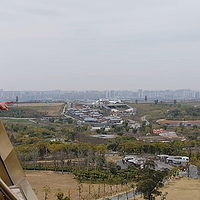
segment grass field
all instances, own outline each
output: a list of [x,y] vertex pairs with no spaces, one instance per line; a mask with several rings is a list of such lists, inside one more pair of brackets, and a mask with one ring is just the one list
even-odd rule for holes
[[[102,198],[104,194],[104,192],[106,196],[110,196],[111,190],[113,195],[116,191],[120,192],[121,190],[121,186],[112,186],[112,191],[110,187],[111,186],[105,185],[105,192],[104,191],[104,185],[102,184],[78,184],[78,183],[74,177],[74,176],[70,174],[66,174],[56,173],[52,171],[26,171],[26,174],[27,178],[38,198],[40,200],[44,199],[44,192],[43,190],[44,186],[49,186],[51,191],[51,193],[49,193],[49,197],[48,200],[56,200],[55,194],[56,194],[58,189],[62,189],[60,190],[66,195],[64,196],[69,196],[69,192],[70,194],[71,200],[78,200],[79,198],[79,187],[81,192],[80,195],[81,195],[80,199],[83,200],[92,200],[97,199],[98,193]],[[125,185],[123,188],[124,192],[126,190]]]
[[13,123],[17,124],[30,125],[31,126],[36,125],[34,123],[29,121],[26,119],[9,119],[1,118],[1,121],[4,123]]
[[46,113],[47,113],[47,115],[53,116],[57,117],[55,116],[60,116],[60,114],[64,104],[62,103],[34,103],[30,104],[30,103],[28,104],[19,104],[18,106],[23,108],[24,109],[28,109],[39,112]]
[[[180,179],[171,180],[165,184],[165,186],[159,191],[162,191],[162,194],[166,194],[167,192],[166,199],[171,200],[200,200],[200,189],[199,191],[200,185],[200,180],[198,179],[191,179],[187,180],[189,179],[185,177]],[[161,196],[157,197],[156,196],[156,200],[161,200]],[[138,197],[137,196],[136,200],[141,200],[144,198]],[[131,200],[133,200],[132,198]]]
[[200,101],[195,101],[197,102],[181,102],[181,105],[184,106],[189,106],[200,107]]
[[[155,121],[162,118],[167,118],[167,114],[168,112],[176,109],[180,109],[184,107],[190,107],[192,106],[196,108],[200,107],[200,102],[179,102],[181,103],[177,103],[177,105],[175,105],[172,103],[165,103],[156,105],[153,103],[147,103],[133,104],[129,104],[133,107],[137,108],[137,114],[133,117],[135,117],[135,120],[139,120],[139,117],[141,117],[145,115],[148,116],[145,118],[149,121],[157,122]],[[180,104],[181,104],[181,107],[179,107]]]
[[[25,111],[26,114],[21,116],[17,116],[17,118],[13,118],[16,116],[11,114],[7,116],[4,116],[3,114],[2,119],[1,117],[3,123],[7,123],[18,124],[29,126],[40,126],[42,123],[37,119],[32,121],[32,122],[27,119],[22,119],[25,118],[34,117],[35,115],[38,116],[37,114],[37,113],[41,114],[39,116],[43,116],[60,117],[61,115],[61,114],[64,104],[62,103],[23,103],[18,105],[14,104],[12,107],[17,109]],[[40,123],[38,124],[34,123],[33,121],[36,121]],[[12,113],[12,111],[11,107],[8,112],[11,111]],[[3,118],[6,117],[8,118]],[[27,117],[26,115],[27,113]],[[45,124],[46,126],[46,123]]]
[[157,105],[157,106],[152,103],[153,104],[147,104],[149,103],[145,104],[132,104],[130,105],[136,108],[137,108],[137,114],[133,117],[135,117],[135,120],[141,119],[137,117],[141,117],[145,115],[146,115],[147,120],[152,119],[150,120],[155,120],[155,121],[160,118],[164,117],[165,115],[164,113],[171,108],[167,107],[166,107],[159,105]]
[[[78,186],[81,186],[81,198],[87,200],[93,200],[95,199],[94,195],[99,193],[103,196],[104,190],[103,185],[93,184],[90,185],[90,197],[88,197],[89,193],[89,184],[84,184],[78,185],[78,183],[71,174],[64,174],[64,175],[50,171],[26,171],[26,175],[29,181],[37,196],[40,200],[44,199],[44,195],[43,188],[46,185],[50,187],[51,191],[49,195],[49,200],[56,200],[55,196],[57,189],[61,189],[67,196],[70,191],[71,200],[78,200],[79,198]],[[187,199],[196,200],[200,200],[200,180],[196,179],[189,179],[185,177],[179,179],[171,180],[165,184],[164,188],[161,188],[162,194],[168,193],[166,199],[173,200],[189,200]],[[106,185],[106,192],[107,196],[110,196],[110,187]],[[144,199],[139,196],[134,199],[140,200]],[[112,188],[113,193],[115,192],[116,188],[114,185]],[[155,199],[160,200],[162,196],[160,196]],[[118,186],[118,192],[120,192],[120,186]]]

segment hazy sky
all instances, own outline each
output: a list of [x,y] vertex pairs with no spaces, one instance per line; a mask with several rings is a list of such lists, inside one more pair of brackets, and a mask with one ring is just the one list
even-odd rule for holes
[[200,89],[200,0],[194,0],[97,0],[9,0],[1,1],[0,14],[0,88],[7,90],[52,90],[56,89],[69,90],[136,90],[140,88],[151,90],[178,89],[183,88]]

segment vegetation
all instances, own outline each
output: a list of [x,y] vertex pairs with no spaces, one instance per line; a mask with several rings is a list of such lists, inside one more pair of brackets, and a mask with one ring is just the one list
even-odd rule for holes
[[153,200],[154,200],[156,196],[160,196],[162,194],[158,189],[158,188],[163,186],[163,179],[169,176],[169,171],[167,170],[159,171],[158,169],[156,172],[155,168],[155,164],[153,160],[147,160],[145,164],[143,169],[138,171],[139,173],[137,178],[138,182],[136,186],[136,193],[140,193],[140,192],[144,195],[144,199]]
[[[157,102],[150,104],[147,103],[143,104],[138,103],[133,105],[138,109],[137,115],[130,118],[141,123],[140,128],[130,128],[128,118],[124,118],[124,122],[121,126],[115,125],[107,133],[104,128],[96,131],[95,134],[113,134],[118,137],[108,140],[93,138],[89,136],[91,134],[89,125],[77,126],[76,120],[63,118],[59,113],[52,112],[53,114],[47,120],[41,121],[42,117],[49,115],[51,109],[39,107],[35,108],[25,107],[13,107],[7,112],[1,112],[0,115],[4,116],[36,118],[34,124],[20,119],[16,120],[12,119],[5,119],[4,125],[18,155],[20,161],[24,169],[47,170],[73,173],[79,183],[97,184],[110,184],[112,194],[112,185],[128,186],[130,190],[131,185],[136,185],[136,191],[143,194],[145,199],[153,200],[158,195],[160,195],[159,189],[163,184],[163,179],[169,176],[170,172],[166,170],[162,171],[155,171],[155,164],[152,160],[148,160],[145,164],[143,169],[137,169],[129,166],[128,169],[123,169],[114,162],[107,161],[107,156],[110,152],[114,151],[121,155],[132,154],[148,154],[152,158],[157,154],[180,155],[189,156],[191,163],[195,164],[200,171],[200,127],[196,126],[190,127],[185,127],[182,125],[175,127],[162,126],[156,123],[156,119],[163,118],[174,120],[187,120],[191,119],[195,120],[200,119],[200,107],[191,105],[180,105],[178,102],[166,103]],[[187,141],[173,140],[167,143],[138,140],[138,136],[146,136],[147,133],[152,136],[156,136],[152,131],[159,128],[174,131],[178,134],[187,137]],[[59,189],[55,197],[59,200],[69,200],[71,196],[67,196]],[[49,187],[44,186],[45,199],[48,199]],[[147,115],[149,123],[141,122],[141,116]],[[58,110],[62,109],[61,105]]]
[[171,120],[195,120],[200,119],[200,109],[198,101],[196,104],[194,103],[181,104],[176,102],[177,103],[171,102],[172,103],[159,102],[155,101],[158,103],[152,103],[134,104],[130,104],[131,106],[136,107],[138,112],[134,118],[135,119],[140,120],[140,117],[147,115],[148,121],[152,121],[154,123],[160,118]]
[[47,112],[39,112],[35,110],[28,107],[23,108],[19,107],[11,107],[10,109],[9,107],[9,112],[0,112],[0,116],[3,117],[9,117],[24,118],[41,118],[42,116],[47,114]]

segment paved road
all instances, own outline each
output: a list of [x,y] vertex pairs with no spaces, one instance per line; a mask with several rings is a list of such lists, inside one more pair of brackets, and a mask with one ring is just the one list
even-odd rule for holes
[[[196,173],[198,173],[197,167],[196,166],[191,164],[189,167],[189,176],[192,178],[196,178],[200,179],[200,176]],[[173,167],[173,166],[157,161],[156,162],[157,166],[156,169],[159,170],[163,168],[165,168],[172,169]],[[181,171],[180,170],[179,175],[184,176],[188,176],[188,173],[186,172]]]
[[162,170],[160,169],[166,168],[171,170],[173,167],[174,166],[169,165],[159,161],[155,161],[156,166],[157,165],[155,169],[158,170]]
[[[128,192],[127,191],[127,195],[126,193],[120,194],[110,197],[107,197],[111,200],[126,200],[134,197],[135,196],[139,195],[137,194],[138,195],[134,195],[135,193],[136,192],[132,190]],[[97,199],[100,200],[106,200],[106,198],[102,198],[104,199]]]
[[[196,166],[194,165],[190,165],[189,169],[189,173],[190,177],[195,178],[196,178],[200,179],[200,177],[197,173],[198,171]],[[187,175],[186,174],[186,176],[187,176]]]
[[127,164],[122,162],[122,160],[119,160],[118,162],[117,160],[117,164],[122,168],[120,169],[127,169],[128,165]]
[[146,121],[146,125],[149,125],[149,123],[146,119],[146,117],[147,115],[143,116],[141,118],[142,121]]
[[66,103],[61,113],[61,115],[65,116],[66,118],[70,118],[74,120],[74,118],[70,116],[65,114],[67,105]]

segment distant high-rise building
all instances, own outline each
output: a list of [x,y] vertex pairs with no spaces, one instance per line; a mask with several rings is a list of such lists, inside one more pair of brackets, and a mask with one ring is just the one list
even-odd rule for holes
[[142,89],[138,89],[138,99],[142,99],[143,95],[143,93]]
[[112,90],[110,92],[110,98],[113,99],[115,98],[115,92],[116,91]]
[[63,91],[59,90],[45,91],[5,91],[2,89],[0,89],[0,101],[11,101],[16,99],[16,96],[18,96],[18,101],[22,102],[31,101],[51,101],[82,100],[97,100],[102,98],[103,99],[105,98],[115,100],[113,99],[129,100],[133,100],[144,101],[146,96],[148,97],[148,101],[150,102],[156,99],[161,100],[171,100],[176,99],[178,100],[183,99],[187,100],[188,99],[192,100],[193,99],[200,99],[200,91],[194,91],[185,89],[181,90],[168,90],[160,91],[156,90],[152,91],[139,89],[138,91],[121,90],[121,91],[110,90],[104,91]]
[[113,90],[109,90],[111,91],[106,91],[106,98],[109,99],[114,99],[115,97],[115,91]]
[[195,99],[199,99],[200,97],[200,93],[199,92],[195,92]]

